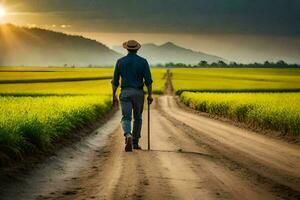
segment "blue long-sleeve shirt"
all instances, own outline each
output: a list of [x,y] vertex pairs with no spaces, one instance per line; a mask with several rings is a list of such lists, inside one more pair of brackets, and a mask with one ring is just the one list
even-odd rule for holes
[[149,65],[146,59],[143,58],[134,53],[128,53],[128,55],[123,57],[118,60],[116,64],[112,81],[112,83],[114,87],[118,87],[119,86],[119,82],[120,76],[122,79],[121,84],[121,88],[123,89],[128,88],[143,89],[144,84],[148,86],[152,84],[153,80],[152,79]]

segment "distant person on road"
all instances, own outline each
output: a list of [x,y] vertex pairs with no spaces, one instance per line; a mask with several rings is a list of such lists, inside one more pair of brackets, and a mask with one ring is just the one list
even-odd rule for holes
[[[138,150],[142,148],[139,145],[139,140],[141,136],[142,120],[142,116],[144,104],[144,93],[143,88],[146,84],[148,92],[147,100],[150,105],[153,101],[152,92],[152,81],[150,69],[149,65],[147,60],[137,55],[137,51],[142,47],[136,40],[130,40],[124,43],[123,42],[123,47],[128,50],[128,54],[118,60],[116,64],[112,81],[113,97],[113,104],[116,108],[119,104],[116,94],[117,89],[119,85],[119,80],[121,76],[121,92],[119,97],[122,111],[122,127],[124,132],[125,140],[125,151],[132,151],[132,148]],[[132,112],[134,120],[133,124],[133,129],[131,126],[132,116]]]

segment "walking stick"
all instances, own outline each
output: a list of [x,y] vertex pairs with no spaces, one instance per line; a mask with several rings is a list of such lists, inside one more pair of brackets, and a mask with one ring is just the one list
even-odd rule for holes
[[150,104],[148,101],[148,150],[150,150]]

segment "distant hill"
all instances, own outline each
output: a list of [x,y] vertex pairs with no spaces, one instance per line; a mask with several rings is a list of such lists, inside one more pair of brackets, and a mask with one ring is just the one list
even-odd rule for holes
[[32,28],[20,27],[9,24],[0,25],[0,66],[18,66],[22,65],[29,66],[61,66],[66,64],[69,65],[83,66],[92,65],[111,65],[115,64],[117,58],[121,56],[120,54],[110,49],[106,46],[94,40],[88,39],[81,36],[74,36],[42,29],[38,28]]
[[[188,49],[179,46],[171,42],[167,42],[167,43],[160,45],[153,44],[151,43],[147,44],[143,44],[141,49],[140,50],[139,54],[144,57],[147,58],[150,63],[155,64],[159,64],[157,63],[163,64],[171,62],[176,63],[194,64],[198,64],[201,60],[205,60],[209,62],[216,62],[221,61],[219,60],[226,61],[222,58],[217,56],[207,54],[202,52],[198,52]],[[119,53],[125,54],[126,52],[122,47],[118,46],[112,48]]]

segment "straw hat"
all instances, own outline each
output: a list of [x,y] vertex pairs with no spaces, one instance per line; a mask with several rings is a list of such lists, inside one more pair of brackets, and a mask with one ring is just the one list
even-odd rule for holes
[[123,48],[124,48],[128,50],[138,50],[142,47],[141,46],[137,41],[133,40],[129,40],[129,41],[123,43]]

